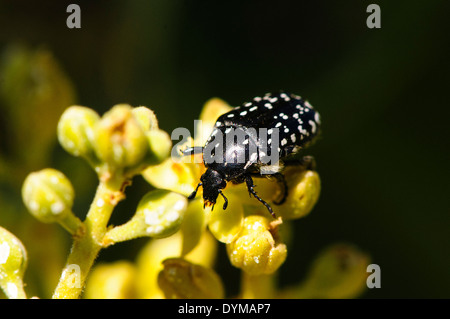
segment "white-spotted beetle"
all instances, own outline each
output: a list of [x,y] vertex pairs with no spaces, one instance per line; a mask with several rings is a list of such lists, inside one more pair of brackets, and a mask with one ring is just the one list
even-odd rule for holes
[[[268,93],[262,97],[256,97],[250,102],[245,103],[222,115],[216,121],[214,129],[204,147],[193,147],[185,150],[183,155],[191,155],[197,153],[203,153],[203,160],[207,171],[202,175],[199,183],[188,199],[194,199],[199,187],[203,186],[203,193],[204,205],[215,205],[219,193],[224,199],[223,210],[227,207],[228,201],[222,191],[230,181],[235,184],[246,183],[250,196],[254,196],[259,201],[266,206],[271,215],[275,217],[272,207],[258,196],[254,189],[253,177],[274,177],[282,184],[284,191],[283,197],[274,204],[281,205],[285,200],[288,192],[284,176],[280,172],[283,166],[290,165],[301,165],[308,169],[314,168],[314,159],[310,156],[298,157],[299,150],[309,145],[319,133],[320,123],[320,115],[310,104],[299,96],[292,94],[282,92],[274,94]],[[258,135],[257,131],[265,133]],[[270,161],[266,160],[270,154]]]

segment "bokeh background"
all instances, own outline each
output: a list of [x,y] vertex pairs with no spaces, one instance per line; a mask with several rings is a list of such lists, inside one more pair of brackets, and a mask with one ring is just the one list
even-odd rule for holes
[[[322,115],[323,129],[321,139],[306,152],[315,156],[322,181],[322,192],[318,204],[310,215],[295,222],[292,247],[280,275],[281,284],[299,281],[305,274],[314,256],[324,247],[335,242],[349,242],[370,254],[373,262],[381,266],[381,289],[366,290],[362,298],[450,298],[450,192],[449,77],[450,1],[206,1],[202,0],[138,1],[70,1],[81,6],[81,29],[67,29],[67,1],[1,1],[0,5],[1,95],[0,114],[0,223],[21,238],[30,253],[30,264],[51,276],[58,276],[65,256],[55,261],[51,251],[70,248],[70,238],[56,225],[39,225],[25,210],[20,197],[20,187],[28,172],[46,167],[60,168],[72,181],[76,191],[75,212],[82,217],[92,199],[96,184],[96,176],[84,162],[65,153],[56,142],[56,123],[64,108],[74,103],[91,107],[102,113],[117,103],[150,106],[157,114],[161,128],[169,132],[179,126],[191,129],[205,101],[212,97],[220,97],[232,105],[238,105],[254,96],[282,89],[301,95],[309,100]],[[127,191],[127,204],[120,204],[112,222],[116,224],[126,221],[139,200],[151,187],[140,178]],[[57,82],[58,97],[33,103],[23,94],[13,92],[11,83],[33,88],[47,80]],[[114,246],[101,253],[100,260],[133,259],[147,239],[140,239]],[[368,29],[366,7],[373,2],[381,6],[381,29]],[[223,261],[217,269],[222,276],[237,279],[239,273],[228,264],[221,248]],[[21,74],[21,62],[37,69],[28,76],[7,77],[8,74]],[[30,282],[30,286],[37,294],[46,289]],[[29,277],[40,277],[30,269]],[[238,290],[237,286],[231,286],[228,292]]]

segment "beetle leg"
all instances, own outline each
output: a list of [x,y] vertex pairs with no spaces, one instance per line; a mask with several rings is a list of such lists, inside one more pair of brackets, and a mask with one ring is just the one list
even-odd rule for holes
[[247,175],[246,178],[246,183],[249,193],[250,193],[259,201],[264,205],[265,205],[269,212],[273,217],[274,218],[276,218],[276,216],[272,209],[270,205],[258,196],[254,189],[254,185],[255,186],[252,179],[250,175]]
[[[249,175],[258,178],[266,178],[266,177],[270,178],[272,177],[276,179],[276,180],[278,184],[279,182],[282,193],[282,195],[280,196],[280,200],[276,201],[277,200],[273,201],[275,205],[282,205],[285,201],[288,195],[288,188],[284,175],[281,173],[268,174],[262,175],[259,173],[252,173]],[[249,192],[251,197],[252,194]]]
[[227,210],[226,209],[228,205],[228,201],[224,194],[223,194],[222,190],[219,190],[219,193],[223,198],[225,202],[223,206],[223,210]]
[[188,200],[190,200],[194,199],[200,186],[202,186],[202,185],[201,181],[197,186],[195,190],[188,196]]
[[288,188],[284,175],[280,173],[276,173],[272,175],[271,176],[275,177],[277,181],[281,186],[282,192],[281,199],[277,201],[274,201],[274,204],[277,205],[282,205],[285,201],[288,195]]

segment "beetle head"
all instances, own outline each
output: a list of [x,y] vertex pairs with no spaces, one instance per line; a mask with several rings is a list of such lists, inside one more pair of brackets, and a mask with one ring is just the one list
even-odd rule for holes
[[208,168],[206,172],[201,176],[201,180],[203,188],[203,197],[205,205],[206,206],[214,205],[216,202],[218,196],[221,191],[221,189],[225,188],[227,183],[220,173],[215,170]]

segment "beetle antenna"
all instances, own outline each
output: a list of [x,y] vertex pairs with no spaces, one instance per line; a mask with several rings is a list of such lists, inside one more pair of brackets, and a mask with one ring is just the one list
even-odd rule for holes
[[225,202],[223,206],[223,210],[227,210],[226,209],[228,205],[228,201],[227,199],[221,190],[219,190],[219,194],[221,194],[224,199]]
[[194,199],[200,186],[202,186],[202,185],[201,181],[197,186],[195,190],[188,196],[188,200],[190,200]]

